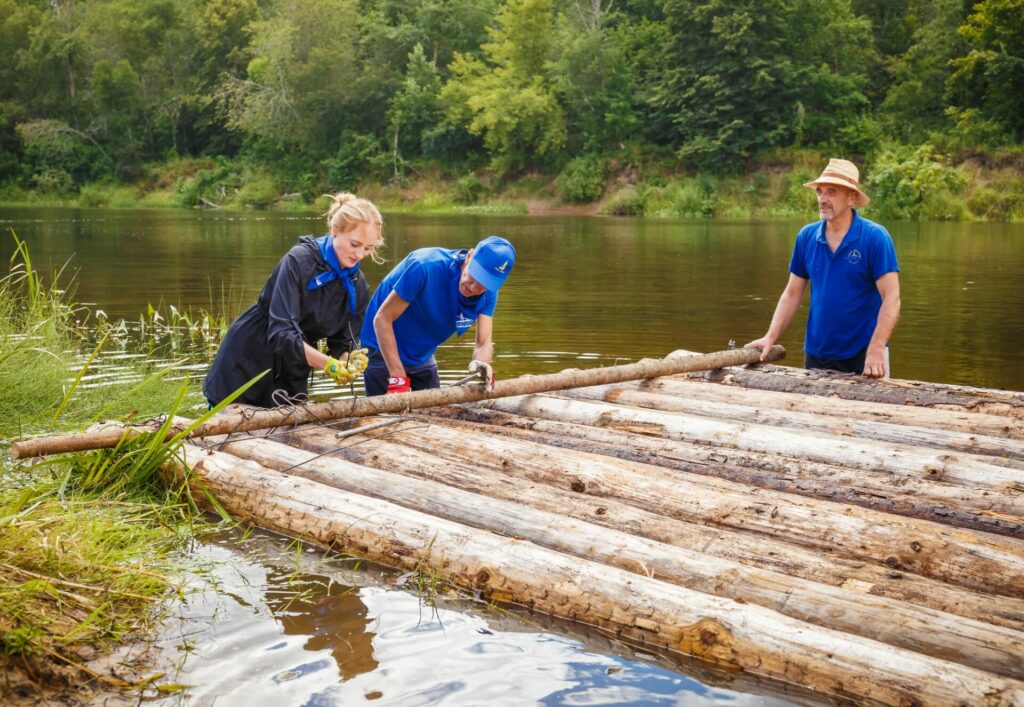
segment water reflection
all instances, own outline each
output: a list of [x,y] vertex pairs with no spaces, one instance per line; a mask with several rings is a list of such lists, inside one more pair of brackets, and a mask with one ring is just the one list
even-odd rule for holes
[[[346,680],[379,667],[373,656],[372,639],[375,634],[369,630],[368,609],[360,599],[357,587],[342,585],[325,576],[286,572],[281,568],[270,567],[267,577],[266,603],[273,616],[280,622],[286,636],[309,636],[302,648],[312,652],[329,650],[334,659],[341,678]],[[293,674],[300,675],[302,671],[296,669]],[[284,677],[278,676],[275,681],[281,682]]]
[[183,693],[151,700],[164,705],[309,705],[336,707],[355,704],[394,705],[586,705],[609,704],[664,705],[785,705],[787,695],[806,705],[814,699],[745,677],[638,655],[576,624],[514,612],[502,612],[468,600],[441,596],[436,605],[425,604],[416,594],[396,587],[399,573],[340,560],[326,561],[310,549],[299,551],[273,535],[258,533],[243,541],[235,531],[200,544],[194,552],[205,570],[193,575],[186,598],[170,607],[172,616],[162,628],[161,659],[168,674],[162,682],[190,685]]

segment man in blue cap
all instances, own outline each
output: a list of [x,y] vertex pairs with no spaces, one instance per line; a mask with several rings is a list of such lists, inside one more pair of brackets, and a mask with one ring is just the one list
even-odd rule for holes
[[369,348],[369,363],[364,374],[366,393],[371,396],[441,387],[434,355],[438,347],[454,333],[460,336],[477,322],[475,343],[469,370],[480,374],[488,390],[493,389],[493,318],[498,292],[515,264],[515,249],[507,239],[492,235],[483,239],[471,250],[452,250],[436,247],[417,249],[405,257],[380,283],[370,300],[361,333],[362,345]]

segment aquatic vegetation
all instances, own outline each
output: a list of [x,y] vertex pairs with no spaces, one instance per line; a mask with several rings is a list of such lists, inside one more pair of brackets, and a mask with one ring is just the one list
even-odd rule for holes
[[[187,484],[166,484],[160,469],[188,430],[166,441],[174,415],[199,394],[195,383],[171,366],[153,364],[148,357],[128,358],[117,363],[131,374],[110,376],[101,369],[108,346],[130,330],[128,323],[110,321],[97,311],[95,332],[75,321],[83,311],[58,284],[59,272],[48,286],[33,268],[26,244],[15,237],[16,249],[9,274],[0,280],[0,451],[3,461],[0,471],[0,665],[8,675],[8,687],[26,695],[37,692],[42,700],[63,689],[78,689],[95,681],[122,688],[138,687],[153,679],[120,665],[117,673],[90,666],[90,660],[144,632],[154,621],[159,601],[174,593],[183,549],[198,531],[208,527]],[[128,441],[115,449],[52,458],[30,465],[10,465],[6,444],[27,434],[80,428],[106,418],[128,421],[157,420],[157,431]],[[143,322],[164,337],[219,336],[217,319],[172,309],[166,318],[153,308]]]

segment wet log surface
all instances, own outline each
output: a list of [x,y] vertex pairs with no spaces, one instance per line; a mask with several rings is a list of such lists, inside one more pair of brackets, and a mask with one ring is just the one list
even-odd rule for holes
[[[528,485],[492,475],[474,474],[471,464],[447,464],[444,459],[397,443],[381,440],[354,440],[349,449],[364,458],[371,453],[376,465],[357,464],[344,458],[344,453],[329,455],[338,445],[331,430],[310,429],[290,439],[296,446],[271,441],[249,439],[223,446],[222,450],[265,466],[347,491],[368,495],[441,518],[527,540],[539,545],[697,590],[764,606],[793,617],[1016,678],[1024,677],[1024,632],[991,626],[983,622],[880,597],[867,599],[857,591],[795,579],[782,573],[753,568],[704,553],[689,551],[628,532],[577,520],[583,513],[564,513],[568,500],[550,510],[543,509],[545,495]],[[380,461],[403,455],[402,475],[381,469]],[[590,505],[576,499],[574,505]]]
[[714,371],[690,374],[690,379],[711,381],[755,390],[786,392],[896,405],[903,405],[999,415],[1024,420],[1024,393],[1018,392],[938,384],[920,381],[884,380],[831,372],[769,365],[752,368],[725,367]]
[[528,541],[514,540],[362,495],[346,492],[309,480],[271,470],[254,462],[189,445],[185,461],[193,470],[192,478],[208,490],[233,514],[287,535],[303,538],[324,548],[407,569],[429,567],[441,578],[499,600],[521,603],[547,613],[585,621],[654,648],[679,651],[723,667],[799,684],[838,698],[894,704],[1019,704],[1024,698],[1024,684],[1018,680],[796,620],[760,606],[741,603],[544,548]]
[[556,394],[535,394],[276,430],[272,441],[259,432],[206,441],[224,452],[188,452],[242,516],[281,532],[392,566],[423,569],[489,597],[592,623],[620,637],[858,702],[921,704],[1024,704],[1024,394],[908,381],[877,381],[767,366],[606,383]]
[[485,423],[488,433],[510,436],[537,444],[580,451],[725,479],[761,488],[814,497],[937,522],[1024,539],[1024,494],[1010,490],[981,489],[884,473],[865,473],[861,470],[778,455],[762,454],[648,436],[640,433],[529,417],[480,408],[453,407],[432,411],[431,416],[467,423],[470,429]]

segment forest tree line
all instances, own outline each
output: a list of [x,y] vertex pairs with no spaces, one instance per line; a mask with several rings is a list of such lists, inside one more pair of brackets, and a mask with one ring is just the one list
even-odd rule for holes
[[402,179],[428,167],[456,177],[481,168],[501,178],[532,171],[564,175],[570,198],[591,199],[610,160],[629,163],[650,156],[677,161],[680,169],[712,174],[734,173],[773,153],[810,148],[848,156],[869,156],[896,146],[922,154],[1017,154],[1024,135],[1024,0],[0,0],[0,182],[44,190],[69,190],[99,180],[137,181],[148,165],[178,158],[217,156],[269,165],[283,185],[310,197],[367,180]]

